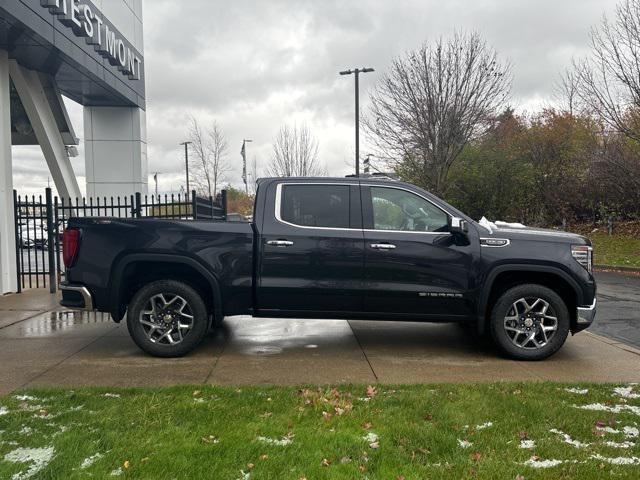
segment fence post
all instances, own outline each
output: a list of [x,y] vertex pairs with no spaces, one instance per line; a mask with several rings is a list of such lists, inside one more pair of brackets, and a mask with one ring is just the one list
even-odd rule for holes
[[21,277],[21,254],[20,256],[21,248],[21,239],[19,233],[19,220],[18,222],[19,208],[17,191],[13,189],[14,209],[14,223],[15,231],[16,253],[16,262],[17,284],[17,293],[21,293],[22,288]]
[[613,232],[613,219],[610,215],[608,218],[607,225],[608,235],[611,236],[612,236]]
[[197,208],[197,201],[196,190],[192,190],[191,193],[192,213],[193,220],[197,220],[198,219]]
[[142,208],[141,193],[136,191],[135,196],[135,200],[134,215],[137,219],[142,217]]
[[227,191],[228,190],[224,189],[221,192],[221,198],[222,216],[223,220],[227,221]]
[[45,192],[46,202],[46,212],[47,234],[48,267],[49,269],[49,281],[50,293],[55,293],[57,285],[56,267],[54,227],[53,222],[53,210],[52,193],[51,188],[46,188]]

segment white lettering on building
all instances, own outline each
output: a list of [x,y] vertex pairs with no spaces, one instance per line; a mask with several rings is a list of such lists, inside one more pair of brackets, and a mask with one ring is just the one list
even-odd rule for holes
[[85,37],[87,43],[94,46],[98,53],[109,60],[110,64],[115,66],[131,80],[140,80],[142,71],[143,61],[135,52],[128,42],[115,31],[113,26],[96,11],[91,5],[80,0],[40,0],[42,6],[48,9],[52,14],[57,16],[60,22],[72,29],[75,35],[79,37]]

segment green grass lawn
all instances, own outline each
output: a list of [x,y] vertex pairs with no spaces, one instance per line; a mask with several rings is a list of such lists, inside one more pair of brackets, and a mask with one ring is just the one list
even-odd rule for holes
[[[0,478],[89,478],[130,478],[163,479],[181,478],[240,479],[362,479],[489,478],[494,479],[571,478],[581,479],[640,478],[640,387],[621,385],[570,385],[575,391],[567,391],[568,385],[544,383],[459,385],[377,386],[377,391],[365,386],[302,389],[282,387],[259,388],[181,387],[161,389],[115,389],[33,390],[0,398]],[[578,409],[579,405],[603,410]]]
[[595,255],[595,263],[599,265],[635,267],[640,267],[640,238],[626,235],[616,235],[610,236],[603,232],[597,232],[587,235],[593,243]]

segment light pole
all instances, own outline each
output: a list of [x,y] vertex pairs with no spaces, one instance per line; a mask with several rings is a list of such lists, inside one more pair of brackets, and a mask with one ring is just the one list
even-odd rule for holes
[[365,73],[374,72],[374,68],[370,68],[359,68],[338,72],[342,75],[346,75],[355,74],[355,170],[356,176],[359,176],[359,166],[360,162],[359,153],[359,77],[360,73]]
[[193,142],[189,141],[185,141],[185,142],[180,143],[180,145],[184,145],[185,149],[185,157],[186,179],[186,195],[190,195],[189,191],[189,178],[188,157],[188,146]]
[[245,191],[248,196],[247,170],[246,157],[246,143],[252,142],[252,140],[248,139],[244,139],[243,142],[242,146],[241,153],[243,160],[243,168],[242,179],[245,185]]

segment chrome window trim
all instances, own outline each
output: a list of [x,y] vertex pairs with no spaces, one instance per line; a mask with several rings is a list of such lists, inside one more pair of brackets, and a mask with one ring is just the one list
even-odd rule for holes
[[294,227],[304,229],[339,231],[363,231],[359,228],[329,227],[305,226],[296,224],[283,220],[281,217],[282,195],[283,195],[282,188],[283,186],[292,185],[319,185],[342,186],[360,186],[356,183],[326,182],[315,182],[311,183],[303,182],[283,182],[278,184],[276,188],[275,211],[275,217],[278,222]]
[[390,188],[406,191],[423,199],[435,207],[443,212],[449,217],[453,217],[453,215],[437,205],[427,198],[409,189],[400,186],[353,183],[331,182],[282,182],[277,184],[276,188],[275,203],[275,209],[274,211],[276,220],[281,223],[290,226],[303,229],[341,231],[383,232],[394,233],[407,233],[423,235],[451,235],[451,232],[426,232],[402,230],[387,230],[354,228],[332,227],[303,226],[286,221],[281,218],[281,214],[282,198],[283,194],[282,187],[289,185],[321,185],[371,187]]

